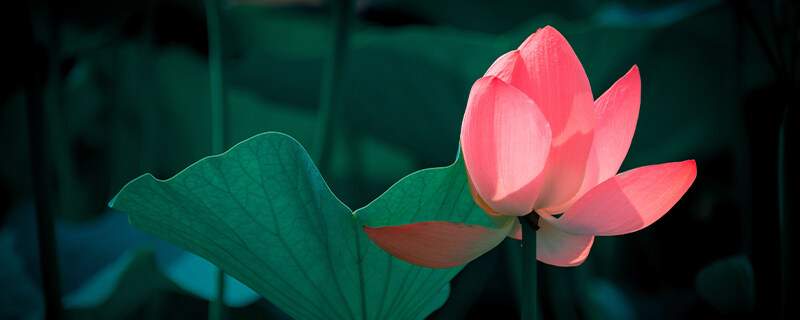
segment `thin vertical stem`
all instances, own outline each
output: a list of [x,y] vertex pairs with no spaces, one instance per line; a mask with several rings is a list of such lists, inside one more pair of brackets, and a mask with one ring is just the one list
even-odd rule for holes
[[773,0],[770,4],[769,14],[769,18],[772,29],[773,41],[775,42],[776,52],[776,58],[781,66],[786,69],[787,65],[784,61],[784,52],[782,43],[781,34],[779,24],[777,20],[776,13],[778,2]]
[[792,26],[790,30],[791,38],[790,36],[789,55],[790,59],[789,66],[789,72],[791,73],[792,81],[792,85],[794,85],[795,81],[799,81],[796,79],[797,73],[797,59],[800,54],[799,49],[800,51],[800,41],[798,35],[800,32],[800,5],[797,5],[797,11],[793,20]]
[[153,48],[155,9],[155,0],[146,0],[142,2],[144,14],[143,30],[139,45],[137,49],[139,50],[138,59],[139,66],[136,75],[136,85],[139,89],[139,98],[137,102],[141,107],[140,118],[141,130],[139,171],[152,171],[155,167],[154,163],[156,158],[154,152],[158,137],[157,127],[155,123],[156,107],[153,102],[152,96],[153,58]]
[[312,158],[322,173],[326,173],[327,163],[331,149],[333,120],[337,113],[336,106],[341,84],[342,73],[346,59],[348,47],[350,27],[354,8],[353,0],[331,0],[332,19],[334,34],[332,49],[324,67],[319,109],[317,117],[317,126],[312,153]]
[[[45,32],[53,31],[47,4],[31,2],[27,7],[30,22],[24,29],[28,33],[29,65],[29,77],[25,87],[26,111],[28,130],[30,165],[33,182],[33,192],[36,211],[38,250],[46,319],[62,319],[62,310],[60,278],[54,227],[55,181],[51,180],[56,177],[54,168],[51,136],[53,128],[47,125],[48,121],[46,112],[45,85],[46,81],[59,75],[52,69],[56,63],[54,50],[57,46],[52,34],[45,35],[45,47],[39,44],[33,28],[36,21],[47,24]],[[55,90],[52,85],[49,90]]]
[[225,103],[222,60],[222,41],[219,6],[219,0],[205,0],[206,8],[209,51],[209,68],[211,111],[211,119],[212,153],[218,154],[224,151],[225,125],[224,103]]
[[785,145],[786,125],[789,109],[786,105],[779,128],[778,145],[777,178],[778,184],[777,188],[778,192],[778,220],[779,226],[781,274],[780,303],[780,310],[781,318],[785,318],[787,307],[787,293],[789,265],[789,242],[787,238],[788,226],[786,219],[786,208],[785,204],[786,200],[785,187]]
[[220,320],[226,318],[225,315],[224,294],[225,276],[224,272],[219,269],[217,269],[216,277],[215,281],[217,289],[215,299],[211,303],[209,307],[209,320]]
[[522,289],[521,310],[522,320],[536,319],[537,317],[537,274],[536,234],[536,230],[527,216],[535,215],[535,213],[530,213],[529,215],[519,218],[522,230],[522,249],[523,253],[522,266],[522,281],[523,285]]
[[[747,39],[745,32],[746,27],[742,13],[737,12],[735,18],[735,23],[736,29],[734,33],[735,41],[734,59],[735,73],[733,92],[737,101],[745,101],[744,79],[745,65],[743,61],[747,60],[745,48]],[[744,251],[748,256],[752,258],[753,250],[753,240],[752,215],[749,213],[753,212],[751,198],[753,197],[743,195],[751,193],[750,188],[750,174],[740,175],[740,180],[737,185],[740,202],[743,206],[742,210],[739,210],[740,216],[740,226],[741,239]],[[738,172],[748,172],[753,169],[750,166],[748,153],[750,152],[746,146],[741,148],[735,148],[737,154],[734,158]],[[747,123],[742,123],[741,126],[745,127]],[[743,142],[745,137],[740,137]]]
[[[223,152],[225,147],[225,99],[223,70],[222,37],[220,15],[220,7],[219,0],[206,0],[205,4],[207,20],[207,26],[209,50],[209,73],[211,108],[211,120],[212,154],[219,154]],[[216,298],[211,303],[209,307],[209,320],[220,320],[224,318],[225,309],[224,300],[224,273],[221,269],[217,269],[216,278],[217,287]]]
[[764,51],[770,65],[779,79],[786,79],[786,75],[784,73],[785,69],[782,65],[778,57],[780,53],[773,54],[772,48],[768,44],[765,33],[762,31],[760,26],[756,20],[755,16],[747,4],[747,0],[734,1],[734,4],[738,4],[737,7],[741,15],[749,24],[755,34],[756,39]]

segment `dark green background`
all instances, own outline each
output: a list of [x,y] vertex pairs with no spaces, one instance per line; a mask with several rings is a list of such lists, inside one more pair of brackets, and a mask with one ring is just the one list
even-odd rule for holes
[[[793,179],[796,141],[800,7],[796,1],[635,0],[535,1],[374,0],[359,1],[333,109],[330,154],[318,165],[334,193],[353,210],[366,204],[402,177],[418,169],[449,164],[455,158],[462,115],[471,85],[499,55],[516,48],[528,35],[549,24],[566,36],[581,61],[597,98],[635,63],[639,66],[642,80],[642,104],[635,137],[622,169],[696,158],[699,176],[690,190],[666,216],[650,227],[630,235],[598,238],[587,261],[577,268],[539,267],[541,308],[543,319],[665,319],[702,317],[771,318],[798,314],[791,305],[782,310],[782,293],[797,288],[791,260],[797,250]],[[47,173],[43,190],[55,216],[63,292],[68,293],[120,254],[119,249],[137,247],[141,242],[114,236],[131,232],[123,220],[100,233],[96,221],[123,213],[109,212],[105,204],[128,181],[147,171],[166,179],[211,152],[208,41],[203,2],[199,0],[92,1],[12,2],[0,14],[3,47],[0,128],[2,150],[0,160],[0,318],[23,319],[43,308],[34,223],[32,170]],[[333,46],[329,6],[240,6],[224,4],[221,9],[227,146],[264,131],[287,132],[310,150],[314,144],[324,64]],[[470,264],[453,280],[450,300],[431,317],[441,319],[518,317],[519,256],[510,253],[519,242],[508,241]],[[208,302],[174,285],[153,265],[158,257],[145,252],[128,269],[129,284],[118,286],[99,309],[66,310],[72,318],[205,318]],[[247,307],[228,309],[231,318],[286,317],[263,301]],[[40,126],[29,127],[27,108],[38,96],[44,109]],[[30,143],[42,147],[44,158],[32,162]],[[42,132],[44,145],[35,143],[29,132]],[[786,122],[782,147],[778,146],[782,120]],[[779,197],[779,176],[784,179],[783,197]],[[89,244],[107,242],[110,249]]]

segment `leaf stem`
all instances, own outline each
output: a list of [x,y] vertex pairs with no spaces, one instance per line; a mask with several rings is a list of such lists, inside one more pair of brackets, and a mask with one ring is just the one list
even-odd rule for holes
[[219,0],[205,0],[206,8],[209,54],[209,72],[210,88],[211,110],[211,119],[212,153],[217,154],[224,152],[225,128],[225,123],[224,104],[225,100],[222,62],[222,41],[220,21]]
[[[27,118],[29,135],[30,164],[32,177],[37,227],[38,250],[45,304],[45,314],[48,319],[59,319],[62,307],[57,252],[54,227],[53,204],[53,189],[47,179],[53,175],[52,162],[47,160],[52,158],[52,153],[48,152],[47,129],[44,124],[45,118],[41,72],[39,67],[34,67],[32,80],[26,87]],[[40,54],[32,59],[41,58]],[[37,53],[42,51],[37,49]]]
[[788,75],[784,74],[785,68],[784,68],[780,59],[780,53],[779,48],[773,53],[772,48],[768,43],[765,34],[758,23],[753,12],[749,7],[746,0],[739,0],[733,2],[738,12],[748,23],[755,34],[756,39],[764,51],[767,59],[774,72],[777,74],[778,79],[788,79]]
[[780,314],[782,319],[786,317],[787,303],[787,288],[789,285],[789,260],[788,224],[786,220],[786,199],[785,176],[785,145],[786,125],[789,109],[787,104],[784,110],[781,122],[779,127],[778,146],[777,178],[778,202],[778,215],[780,248],[780,259],[781,269],[780,274],[781,278],[780,299]]
[[[58,62],[56,56],[58,44],[53,31],[58,21],[58,16],[51,16],[45,4],[32,2],[27,5],[29,23],[24,30],[27,34],[29,58],[29,71],[25,86],[26,110],[28,129],[29,154],[36,216],[39,262],[46,319],[63,319],[62,310],[60,276],[54,227],[54,212],[60,202],[57,201],[59,177],[54,162],[60,150],[54,144],[53,138],[56,125],[47,125],[53,121],[52,115],[58,96],[59,81]],[[38,38],[34,30],[37,22],[45,25],[43,39]]]
[[155,8],[155,0],[146,0],[142,2],[142,9],[144,12],[143,30],[137,47],[138,66],[135,80],[139,96],[138,104],[141,105],[140,122],[142,126],[140,131],[141,137],[140,144],[139,171],[150,171],[154,170],[156,157],[155,152],[158,139],[159,129],[155,121],[157,112],[152,93],[153,86],[152,82],[153,76],[153,65],[154,61],[153,57]]
[[[522,279],[523,285],[522,289],[521,312],[521,319],[525,320],[537,318],[537,310],[536,306],[537,300],[537,272],[536,243],[536,230],[539,227],[535,225],[535,221],[531,221],[531,218],[539,220],[535,212],[519,218],[522,230],[522,267],[523,275]],[[537,217],[530,217],[535,214]]]
[[225,315],[224,294],[225,274],[221,269],[217,269],[216,278],[216,296],[209,306],[209,320],[221,320],[226,318]]
[[[219,154],[223,152],[225,147],[225,97],[223,71],[222,37],[221,26],[220,5],[219,0],[205,0],[205,7],[206,11],[209,53],[209,72],[211,108],[211,122],[212,154]],[[217,290],[215,299],[211,303],[209,307],[209,320],[222,320],[225,308],[224,301],[224,272],[218,268],[216,275]]]
[[326,174],[327,161],[331,152],[332,130],[332,125],[336,112],[337,101],[348,47],[350,27],[354,8],[354,0],[332,0],[331,6],[334,35],[332,48],[324,66],[319,109],[317,116],[317,125],[313,147],[311,155],[320,172]]

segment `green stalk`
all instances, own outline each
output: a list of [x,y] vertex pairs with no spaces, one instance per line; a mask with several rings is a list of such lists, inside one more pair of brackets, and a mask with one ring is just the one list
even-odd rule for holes
[[789,253],[788,228],[786,220],[786,213],[785,174],[785,146],[786,124],[789,110],[787,106],[784,110],[783,116],[779,127],[778,146],[778,156],[777,171],[778,175],[777,179],[778,183],[778,218],[779,228],[781,276],[780,301],[780,310],[781,318],[785,318],[787,309],[787,290],[789,278]]
[[209,320],[220,320],[225,318],[224,292],[225,276],[224,272],[217,268],[216,279],[216,284],[217,288],[215,300],[213,300],[209,306]]
[[219,4],[219,0],[206,0],[207,29],[208,33],[209,51],[209,68],[211,111],[211,118],[212,154],[218,154],[224,152],[225,124],[224,104],[225,100],[222,62],[222,41],[220,19]]
[[33,188],[36,213],[38,248],[39,259],[41,270],[43,293],[45,304],[45,315],[47,319],[60,319],[62,306],[56,243],[54,234],[53,197],[53,189],[48,184],[48,177],[53,175],[52,164],[48,159],[52,159],[52,154],[48,149],[47,128],[44,124],[45,120],[42,81],[39,69],[37,65],[32,71],[33,77],[26,87],[27,116],[29,135],[31,173],[33,180]]
[[317,117],[317,127],[311,156],[321,173],[325,174],[327,167],[327,161],[330,157],[334,116],[337,115],[337,100],[348,47],[350,27],[354,8],[354,0],[331,0],[332,19],[334,34],[332,49],[324,66],[319,110]]
[[[59,81],[58,62],[56,57],[58,42],[54,31],[58,22],[58,16],[51,16],[46,4],[30,2],[26,6],[29,22],[23,29],[27,34],[27,49],[31,54],[28,58],[30,72],[25,84],[26,111],[28,130],[30,165],[36,214],[38,249],[42,287],[45,309],[44,318],[49,319],[62,319],[62,310],[60,276],[54,227],[54,212],[57,207],[58,181],[59,176],[54,164],[58,151],[63,150],[54,146],[53,135],[62,131],[56,131],[55,124],[51,125],[54,120],[52,113],[57,109],[53,106],[58,98]],[[34,29],[37,23],[44,25],[42,37],[37,37]],[[55,175],[57,181],[52,181]]]
[[153,87],[151,79],[153,79],[153,67],[154,63],[153,54],[153,49],[155,4],[155,0],[146,0],[142,2],[144,14],[144,19],[142,35],[140,39],[138,59],[139,66],[136,81],[136,85],[139,89],[139,99],[138,103],[141,111],[140,116],[141,130],[139,172],[144,171],[150,171],[154,170],[156,157],[155,153],[158,136],[158,128],[155,120],[157,112],[152,97]]
[[537,319],[537,310],[536,306],[537,300],[537,271],[536,238],[536,231],[539,227],[534,224],[538,221],[530,221],[539,219],[536,213],[531,213],[526,216],[519,217],[522,230],[522,276],[522,281],[523,285],[522,289],[521,310],[522,320]]
[[[207,27],[209,47],[209,73],[211,108],[211,120],[212,154],[219,154],[223,152],[225,147],[225,108],[224,110],[225,99],[223,71],[222,42],[220,16],[220,5],[218,0],[206,0],[205,4],[207,20]],[[209,320],[220,320],[224,319],[225,310],[224,299],[224,273],[221,269],[217,269],[216,279],[217,287],[216,298],[211,303],[209,307]]]

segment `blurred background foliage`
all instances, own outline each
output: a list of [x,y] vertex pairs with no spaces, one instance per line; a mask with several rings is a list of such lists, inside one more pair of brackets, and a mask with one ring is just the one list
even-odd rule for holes
[[[698,161],[699,179],[670,213],[648,229],[620,237],[598,237],[588,261],[578,268],[540,267],[540,309],[544,319],[662,319],[708,317],[787,317],[798,312],[785,309],[785,293],[797,288],[790,257],[798,249],[790,233],[797,225],[791,200],[796,191],[789,178],[794,172],[789,151],[796,145],[800,6],[796,1],[696,0],[578,0],[550,1],[361,0],[357,3],[331,120],[329,154],[318,165],[334,193],[353,210],[365,205],[405,175],[422,168],[446,165],[455,159],[461,120],[471,85],[501,54],[514,49],[535,30],[551,24],[567,38],[583,64],[597,98],[635,63],[642,74],[642,104],[635,137],[622,169],[693,158]],[[122,319],[193,319],[205,317],[213,285],[212,276],[180,277],[210,267],[179,249],[130,227],[123,213],[108,211],[107,202],[126,182],[147,171],[166,179],[211,152],[211,122],[206,17],[202,0],[87,1],[13,2],[0,14],[4,44],[1,123],[0,194],[0,319],[29,319],[44,315],[36,241],[31,170],[40,170],[31,158],[31,129],[44,131],[47,192],[55,219],[61,285],[67,318]],[[333,44],[330,5],[322,1],[229,1],[221,4],[222,59],[224,72],[227,147],[265,130],[288,133],[310,150],[315,142],[324,69]],[[453,280],[451,298],[431,319],[516,318],[521,273],[517,240],[511,240],[471,263]],[[231,284],[226,301],[230,318],[286,318],[281,312],[239,284]],[[26,89],[39,82],[44,110],[42,128],[29,128]]]

